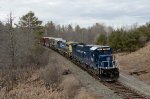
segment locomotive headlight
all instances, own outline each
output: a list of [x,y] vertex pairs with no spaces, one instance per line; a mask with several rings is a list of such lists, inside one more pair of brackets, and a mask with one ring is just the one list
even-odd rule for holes
[[109,61],[110,61],[110,57],[107,57],[106,60]]

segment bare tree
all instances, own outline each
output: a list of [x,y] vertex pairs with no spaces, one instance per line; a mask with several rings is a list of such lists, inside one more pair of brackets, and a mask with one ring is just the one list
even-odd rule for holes
[[14,67],[15,65],[15,37],[13,29],[13,20],[14,20],[12,16],[12,15],[11,11],[9,16],[8,23],[8,27],[9,29],[8,30],[10,38],[10,39],[9,43],[10,41],[9,45],[9,49],[11,61],[11,66]]

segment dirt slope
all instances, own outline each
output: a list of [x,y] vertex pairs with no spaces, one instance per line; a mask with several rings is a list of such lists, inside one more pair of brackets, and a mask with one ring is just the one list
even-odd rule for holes
[[125,54],[121,53],[116,55],[119,63],[120,65],[120,70],[124,72],[134,76],[147,83],[150,84],[150,42],[148,43],[147,43],[145,47],[142,48],[135,52],[133,52],[129,54]]

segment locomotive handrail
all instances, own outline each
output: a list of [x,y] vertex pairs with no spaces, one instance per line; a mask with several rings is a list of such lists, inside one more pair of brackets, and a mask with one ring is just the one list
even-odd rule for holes
[[115,60],[116,67],[120,69],[120,68],[118,60]]

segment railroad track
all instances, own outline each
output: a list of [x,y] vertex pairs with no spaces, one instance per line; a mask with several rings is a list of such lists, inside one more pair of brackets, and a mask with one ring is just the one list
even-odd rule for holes
[[133,90],[129,88],[128,88],[120,83],[119,82],[116,82],[112,83],[103,83],[104,85],[108,87],[112,90],[117,94],[119,94],[122,98],[127,99],[149,99],[144,96],[140,94],[139,94]]
[[149,99],[147,97],[143,95],[136,92],[136,91],[129,88],[125,86],[119,82],[118,81],[114,82],[107,82],[101,81],[101,79],[95,74],[93,70],[86,69],[84,66],[85,65],[78,64],[80,63],[72,62],[75,64],[79,67],[86,71],[87,72],[93,77],[99,81],[101,83],[106,86],[110,89],[114,91],[114,93],[118,94],[120,96],[124,99]]
[[114,91],[114,93],[115,93],[120,96],[124,99],[150,99],[150,98],[147,97],[143,95],[138,93],[138,92],[135,91],[137,90],[133,90],[130,88],[125,86],[119,82],[118,81],[114,82],[107,82],[101,81],[101,80],[96,74],[93,69],[87,69],[85,65],[80,63],[80,62],[75,61],[77,60],[71,59],[70,58],[66,56],[62,53],[59,51],[55,49],[51,48],[53,50],[61,55],[76,65],[80,68],[85,71],[100,82],[101,83],[108,87],[110,89]]

